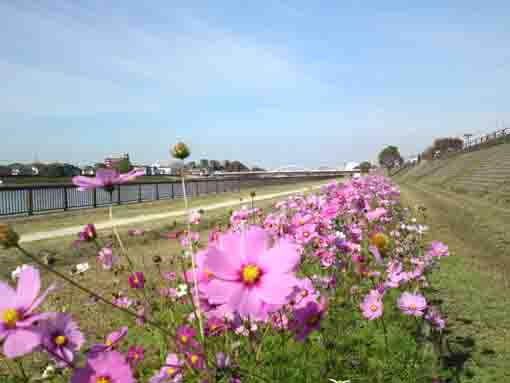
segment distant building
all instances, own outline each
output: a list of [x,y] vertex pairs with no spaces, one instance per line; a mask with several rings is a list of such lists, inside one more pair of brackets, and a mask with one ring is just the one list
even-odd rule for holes
[[125,153],[119,156],[112,156],[105,158],[104,163],[107,168],[111,168],[114,167],[119,163],[124,160],[130,161],[130,158],[128,153]]
[[359,163],[353,162],[348,162],[345,166],[345,171],[351,171],[358,170],[360,165]]
[[183,167],[183,163],[175,161],[158,161],[150,166],[152,175],[178,175],[180,171]]
[[86,166],[86,167],[82,169],[81,174],[85,176],[94,176],[96,171],[96,169],[92,166]]

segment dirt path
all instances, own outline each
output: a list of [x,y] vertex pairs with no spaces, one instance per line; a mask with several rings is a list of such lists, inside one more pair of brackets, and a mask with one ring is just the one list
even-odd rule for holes
[[[182,216],[186,215],[186,211],[182,209],[163,213],[144,215],[139,215],[134,217],[118,219],[111,221],[100,222],[95,224],[97,230],[102,230],[110,228],[114,225],[121,226],[136,224],[152,221]],[[55,238],[75,235],[83,229],[83,225],[75,226],[63,228],[56,230],[47,231],[34,233],[21,236],[20,242],[24,243]],[[321,186],[315,186],[288,191],[262,195],[254,198],[254,201],[260,201],[278,198],[319,188]],[[240,204],[238,198],[223,202],[214,204],[193,207],[194,210],[202,210],[206,211],[237,206]]]
[[435,283],[438,287],[437,295],[443,302],[442,307],[448,315],[449,341],[453,353],[448,362],[457,367],[459,372],[458,382],[510,382],[510,289],[510,261],[508,239],[510,222],[508,210],[497,208],[468,196],[447,193],[418,185],[401,185],[404,203],[413,206],[420,204],[427,208],[427,223],[430,227],[430,238],[442,240],[450,246],[452,256],[443,262],[440,270],[434,275]]

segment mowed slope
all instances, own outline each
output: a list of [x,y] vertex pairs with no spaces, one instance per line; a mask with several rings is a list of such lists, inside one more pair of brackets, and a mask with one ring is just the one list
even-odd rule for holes
[[482,197],[494,203],[510,206],[510,142],[487,149],[461,155],[445,160],[424,161],[419,165],[400,174],[395,178],[398,183],[420,183],[463,194],[472,194],[478,198]]

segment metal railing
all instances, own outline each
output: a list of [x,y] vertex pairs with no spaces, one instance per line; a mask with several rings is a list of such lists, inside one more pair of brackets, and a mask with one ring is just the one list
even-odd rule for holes
[[[67,184],[24,186],[6,186],[0,187],[0,216],[31,215],[49,212],[73,210],[108,206],[112,203],[117,205],[169,199],[183,199],[183,190],[181,182],[176,181],[158,182],[129,183],[116,186],[112,194],[100,189],[89,191],[79,191],[75,185]],[[243,189],[274,185],[282,185],[307,181],[331,179],[343,174],[327,174],[279,177],[256,177],[252,176],[236,177],[211,177],[199,179],[190,179],[186,181],[186,193],[191,198],[203,195],[230,192],[239,192]]]
[[491,133],[468,140],[464,145],[462,151],[471,151],[478,150],[484,147],[494,145],[505,142],[510,142],[510,128],[505,128]]

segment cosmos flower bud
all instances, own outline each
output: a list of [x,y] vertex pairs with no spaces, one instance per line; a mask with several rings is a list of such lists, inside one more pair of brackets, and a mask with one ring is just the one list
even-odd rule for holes
[[171,150],[171,154],[174,158],[182,160],[186,159],[190,155],[190,151],[188,147],[185,143],[181,142],[178,142],[173,146]]
[[158,264],[162,262],[162,258],[159,256],[157,255],[152,258],[152,259],[154,263]]
[[10,226],[6,224],[0,223],[0,245],[4,248],[6,249],[17,245],[19,241],[19,236]]

